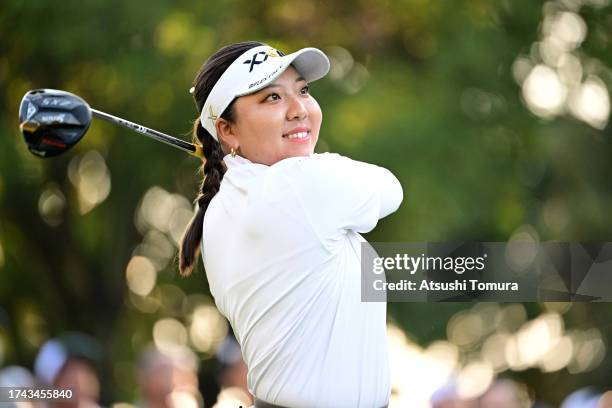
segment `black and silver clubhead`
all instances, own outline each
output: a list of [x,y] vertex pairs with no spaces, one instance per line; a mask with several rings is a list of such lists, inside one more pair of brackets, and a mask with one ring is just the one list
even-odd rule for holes
[[82,98],[65,91],[50,89],[40,89],[27,92],[22,99],[19,112],[20,128],[29,150],[34,154],[40,157],[50,157],[58,155],[74,146],[84,135],[88,129],[91,122],[92,116],[90,107]]

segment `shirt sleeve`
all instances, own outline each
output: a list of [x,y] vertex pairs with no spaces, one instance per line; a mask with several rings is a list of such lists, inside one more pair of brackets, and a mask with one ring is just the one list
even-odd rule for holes
[[358,161],[337,154],[326,153],[313,155],[295,162],[288,174],[300,204],[310,222],[318,232],[327,238],[347,230],[363,233],[371,231],[377,224],[378,220],[396,211],[403,198],[402,188],[397,178],[388,170],[382,167]]

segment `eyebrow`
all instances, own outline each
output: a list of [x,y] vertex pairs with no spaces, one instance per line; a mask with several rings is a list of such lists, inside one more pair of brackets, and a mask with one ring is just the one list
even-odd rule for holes
[[[261,92],[269,88],[274,87],[280,87],[282,86],[278,85],[271,83],[273,84],[269,84],[258,90],[257,93]],[[295,83],[302,81],[307,81],[301,76],[300,76],[296,79]]]

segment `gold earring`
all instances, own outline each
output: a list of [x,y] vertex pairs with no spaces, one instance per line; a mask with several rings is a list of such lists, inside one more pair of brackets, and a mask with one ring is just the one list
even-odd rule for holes
[[231,157],[235,157],[236,155],[236,149],[233,147],[232,146],[230,153]]

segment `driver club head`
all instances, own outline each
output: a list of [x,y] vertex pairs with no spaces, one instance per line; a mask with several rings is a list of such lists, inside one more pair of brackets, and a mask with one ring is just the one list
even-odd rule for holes
[[92,113],[90,107],[82,98],[65,91],[50,89],[38,89],[29,91],[25,94],[21,102],[19,112],[20,129],[24,137],[25,142],[30,152],[39,157],[51,157],[61,154],[79,142],[88,129],[92,118]]

